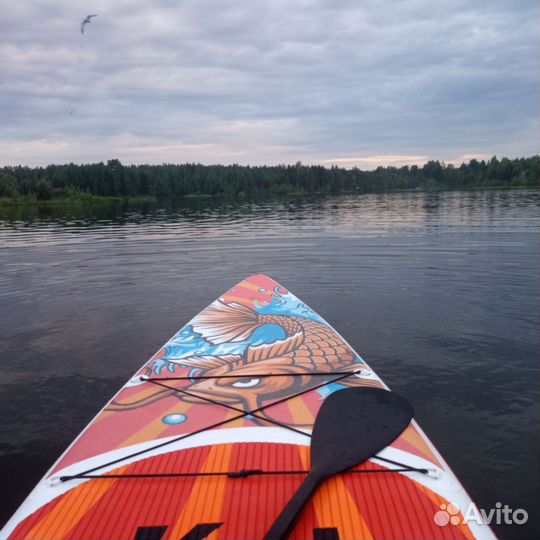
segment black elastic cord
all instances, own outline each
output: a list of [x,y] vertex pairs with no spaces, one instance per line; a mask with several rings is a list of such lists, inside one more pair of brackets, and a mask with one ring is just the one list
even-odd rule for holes
[[[237,408],[224,403],[189,392],[183,389],[179,389],[157,382],[163,380],[187,380],[191,378],[187,377],[165,378],[145,378],[141,377],[141,379],[174,391],[183,393],[192,397],[198,398],[213,404],[222,406],[238,412],[243,412],[243,409]],[[251,413],[250,415],[262,420],[290,430],[294,432],[311,438],[311,434],[304,432],[293,427],[275,420]],[[402,468],[398,470],[406,470],[423,472],[427,469],[420,469],[403,464],[399,462],[378,456],[373,457],[392,464]],[[297,375],[302,375],[300,374],[255,374],[249,376],[256,377],[265,377]],[[197,377],[200,379],[235,378],[239,376],[229,375],[223,376],[213,376]],[[358,373],[356,372],[331,372],[326,375],[333,374],[345,375]],[[324,373],[314,373],[317,375],[324,375]]]
[[[303,470],[264,471],[259,469],[248,470],[244,470],[229,472],[211,472],[189,473],[157,473],[135,474],[113,474],[95,475],[89,474],[70,476],[63,476],[59,478],[63,482],[71,479],[88,478],[98,479],[117,478],[133,479],[138,478],[165,478],[188,477],[201,477],[226,476],[229,478],[246,478],[250,476],[273,475],[294,475],[298,474],[307,475],[311,471]],[[428,469],[405,468],[387,469],[379,469],[367,470],[369,469],[343,471],[341,474],[367,474],[403,472],[419,472],[424,474],[428,474]]]
[[419,471],[423,471],[426,469],[419,469],[401,463],[397,461],[375,455],[373,458],[395,465],[399,467],[406,467],[410,469],[410,470]]
[[337,382],[357,372],[348,372],[334,379],[319,384],[311,388],[303,390],[290,396],[282,398],[271,403],[260,407],[251,411],[247,411],[237,416],[218,422],[195,431],[158,444],[148,448],[127,455],[97,466],[72,476],[63,478],[71,479],[80,478],[102,468],[107,467],[126,460],[174,443],[205,431],[213,429],[261,411],[297,397],[326,385]]
[[[214,400],[214,399],[201,396],[195,393],[189,392],[187,390],[175,388],[171,386],[161,383],[152,379],[144,379],[144,380],[171,390],[199,399],[203,400],[209,403],[227,408],[234,411],[244,413],[243,409],[236,407]],[[309,435],[302,431],[293,427],[278,421],[251,413],[250,415],[260,420],[268,422],[302,435]]]
[[[360,370],[354,371],[340,371],[320,372],[298,373],[278,373],[274,374],[270,373],[254,374],[249,374],[250,378],[286,377],[312,376],[345,375],[350,375],[358,373]],[[218,376],[190,376],[168,377],[146,377],[140,376],[141,380],[146,381],[179,380],[201,380],[210,379],[233,378],[242,378],[237,375],[220,375]]]

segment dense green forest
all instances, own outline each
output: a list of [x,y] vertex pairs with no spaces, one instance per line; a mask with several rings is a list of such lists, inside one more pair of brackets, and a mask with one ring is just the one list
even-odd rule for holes
[[31,198],[45,200],[57,197],[73,198],[87,196],[112,197],[163,196],[181,196],[199,194],[217,195],[221,194],[240,195],[301,193],[328,193],[335,194],[344,192],[367,193],[401,190],[440,190],[491,187],[540,187],[540,155],[527,158],[498,160],[495,156],[487,161],[474,159],[457,167],[437,161],[429,161],[424,166],[380,167],[372,171],[363,171],[357,168],[346,169],[335,166],[328,168],[317,165],[303,165],[299,162],[295,165],[259,166],[181,164],[145,165],[123,165],[116,158],[105,163],[53,165],[42,167],[11,166],[0,168],[0,197],[15,199]]

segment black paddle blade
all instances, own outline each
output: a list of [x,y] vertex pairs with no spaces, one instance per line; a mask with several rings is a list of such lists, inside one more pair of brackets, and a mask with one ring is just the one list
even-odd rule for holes
[[381,389],[366,387],[356,387],[335,392],[325,399],[315,421],[311,444],[311,470],[303,483],[267,533],[264,539],[269,540],[286,539],[298,516],[316,488],[325,478],[348,469],[365,461],[390,444],[407,428],[413,416],[413,409],[407,400],[394,393]]
[[311,469],[322,477],[326,477],[348,469],[368,459],[394,441],[408,426],[414,414],[411,404],[401,396],[383,389],[366,387],[357,387],[334,392],[324,402],[315,420],[311,444]]

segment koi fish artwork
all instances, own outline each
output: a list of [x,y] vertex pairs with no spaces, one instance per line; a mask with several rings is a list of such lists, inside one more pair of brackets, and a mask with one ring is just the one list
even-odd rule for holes
[[[185,366],[197,371],[197,376],[205,379],[195,379],[180,392],[174,389],[157,388],[154,394],[133,403],[112,402],[108,409],[112,411],[125,410],[146,405],[173,395],[185,402],[199,404],[211,404],[216,401],[231,406],[236,406],[247,412],[260,409],[265,402],[303,391],[321,382],[318,375],[348,372],[358,372],[356,376],[345,378],[339,383],[348,386],[383,386],[379,381],[362,377],[362,361],[334,330],[324,322],[308,317],[312,312],[299,302],[296,311],[302,312],[302,316],[273,314],[284,310],[286,293],[278,290],[273,292],[274,308],[263,307],[261,311],[270,313],[259,313],[256,309],[237,302],[226,303],[223,299],[217,300],[192,320],[188,326],[194,336],[199,336],[210,347],[233,347],[239,343],[247,343],[241,352],[221,354],[198,354],[167,359],[170,365]],[[279,337],[270,342],[253,344],[248,341],[259,330],[271,327]],[[254,423],[261,423],[260,416],[267,416],[263,408],[258,418],[251,418]]]

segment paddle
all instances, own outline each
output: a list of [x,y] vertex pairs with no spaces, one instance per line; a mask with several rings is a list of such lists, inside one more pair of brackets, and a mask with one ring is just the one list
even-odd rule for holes
[[382,389],[366,387],[356,387],[334,392],[323,403],[315,421],[312,436],[310,455],[311,459],[311,469],[304,481],[265,536],[265,540],[279,540],[286,539],[298,516],[314,491],[321,482],[327,478],[361,463],[368,459],[387,446],[399,436],[409,424],[413,416],[413,410],[408,401],[396,394]]

